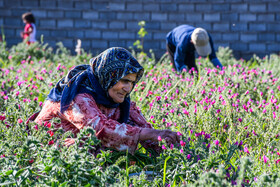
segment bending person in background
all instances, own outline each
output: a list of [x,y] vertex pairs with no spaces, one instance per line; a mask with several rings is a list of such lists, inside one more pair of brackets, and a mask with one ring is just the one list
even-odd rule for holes
[[203,56],[208,56],[213,65],[222,69],[222,65],[216,56],[212,39],[209,33],[205,29],[201,28],[196,28],[192,26],[188,25],[182,25],[175,28],[167,34],[166,39],[166,43],[167,51],[169,55],[171,61],[177,72],[182,72],[184,68],[187,72],[188,71],[193,68],[198,72],[198,69],[195,63],[195,51],[197,51],[198,55]]
[[[38,116],[34,115],[32,118],[36,118],[35,122],[39,124],[43,124],[54,118],[61,118],[61,124],[55,124],[55,128],[62,128],[66,131],[71,131],[76,135],[80,130],[89,126],[93,128],[96,132],[95,136],[100,140],[103,146],[122,151],[128,150],[132,155],[136,149],[139,142],[146,148],[151,148],[158,152],[158,135],[167,141],[168,144],[179,142],[179,137],[176,132],[168,130],[155,130],[145,119],[137,107],[135,102],[131,102],[129,96],[135,85],[143,75],[143,68],[133,56],[124,48],[115,47],[106,50],[96,57],[90,60],[90,65],[79,65],[69,72],[66,77],[62,78],[50,92]],[[67,138],[65,144],[69,146],[75,142],[75,138]]]
[[31,12],[27,12],[22,15],[22,19],[25,24],[25,27],[23,32],[21,32],[21,36],[23,39],[24,40],[28,38],[29,38],[27,42],[28,46],[31,42],[32,43],[36,42],[36,32],[35,19],[32,13]]

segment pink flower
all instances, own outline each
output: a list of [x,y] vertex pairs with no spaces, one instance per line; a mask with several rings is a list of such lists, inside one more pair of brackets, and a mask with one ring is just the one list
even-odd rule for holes
[[45,127],[50,128],[51,126],[51,122],[50,124],[47,120],[44,125]]
[[269,158],[264,155],[263,158],[264,163],[267,163],[269,159]]
[[51,137],[55,134],[51,131],[47,131],[47,132],[50,136]]
[[219,140],[214,140],[214,144],[217,145],[219,145]]
[[251,153],[249,152],[247,147],[244,147],[244,152],[248,153],[249,154]]
[[54,140],[52,140],[48,142],[48,145],[50,145],[54,144]]
[[158,141],[162,141],[162,140],[161,136],[158,136]]
[[162,149],[166,150],[167,148],[166,149],[165,145],[162,145]]
[[189,153],[187,156],[187,159],[190,159],[191,157],[191,155]]
[[177,132],[178,137],[179,136],[181,136],[183,135],[179,132]]
[[277,165],[280,161],[280,159],[278,159],[277,161],[276,159],[276,163]]
[[41,105],[43,104],[40,100],[39,105],[39,106],[43,106]]
[[189,115],[189,112],[185,109],[183,109],[183,113],[187,115]]
[[183,154],[184,150],[183,152],[183,149],[180,149],[180,153]]
[[18,123],[22,123],[24,121],[22,119],[18,119]]
[[172,149],[173,151],[174,146],[172,143],[170,146],[171,151]]
[[55,68],[58,70],[60,69],[61,65],[62,64],[57,64],[59,65]]
[[254,132],[254,129],[252,133],[256,136],[257,135],[255,131]]
[[4,121],[6,119],[5,115],[0,115],[0,121]]
[[37,131],[38,129],[38,125],[35,125],[34,127]]
[[181,140],[180,143],[180,145],[184,147],[186,144],[187,143]]

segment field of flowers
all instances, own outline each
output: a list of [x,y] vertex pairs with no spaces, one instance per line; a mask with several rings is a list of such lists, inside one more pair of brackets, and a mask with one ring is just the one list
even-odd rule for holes
[[[84,52],[76,56],[71,55],[69,51],[60,44],[56,51],[44,44],[35,43],[27,47],[23,42],[7,50],[5,42],[1,42],[0,47],[0,162],[0,185],[19,186],[173,186],[280,186],[280,124],[280,100],[280,56],[272,55],[262,59],[255,57],[248,61],[233,59],[231,50],[227,48],[219,48],[218,57],[225,67],[222,71],[214,68],[208,59],[198,58],[197,62],[200,72],[198,78],[194,78],[186,72],[178,75],[172,68],[166,54],[156,63],[155,58],[136,53],[134,54],[145,68],[145,75],[136,86],[131,99],[136,101],[146,119],[157,129],[170,129],[177,132],[181,137],[181,144],[168,147],[165,142],[159,139],[163,151],[159,156],[155,156],[152,151],[140,147],[134,155],[108,149],[95,157],[87,151],[93,146],[101,143],[93,136],[87,139],[82,138],[89,133],[93,133],[93,129],[84,129],[79,135],[79,140],[75,145],[68,148],[61,146],[60,142],[72,134],[68,133],[63,134],[61,130],[52,132],[52,123],[40,126],[33,122],[24,124],[28,117],[35,112],[39,111],[51,87],[72,67],[81,64],[86,64],[93,55]],[[83,147],[78,146],[81,142],[85,143]]]

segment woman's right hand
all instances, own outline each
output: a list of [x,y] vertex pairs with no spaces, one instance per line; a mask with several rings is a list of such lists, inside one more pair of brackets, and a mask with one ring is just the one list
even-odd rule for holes
[[160,130],[145,128],[143,128],[140,133],[140,138],[139,136],[140,141],[150,140],[157,143],[159,135],[162,139],[165,139],[168,145],[178,143],[180,143],[180,138],[177,134],[177,133],[170,130]]

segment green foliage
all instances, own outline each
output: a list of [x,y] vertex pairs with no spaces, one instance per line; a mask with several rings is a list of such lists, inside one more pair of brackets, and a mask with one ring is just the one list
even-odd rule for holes
[[[226,68],[222,71],[213,68],[208,59],[204,58],[197,59],[200,74],[197,79],[187,73],[175,74],[165,53],[157,64],[152,52],[151,58],[133,50],[133,54],[145,68],[145,74],[132,93],[132,100],[136,101],[146,119],[157,129],[169,129],[181,132],[181,143],[172,147],[168,146],[165,141],[159,143],[164,149],[160,155],[156,155],[152,150],[147,150],[140,146],[134,155],[123,152],[119,152],[108,148],[98,152],[101,145],[100,141],[95,137],[94,129],[90,128],[84,129],[79,133],[74,145],[67,147],[63,146],[64,139],[74,136],[69,132],[64,133],[63,129],[54,130],[54,124],[60,122],[54,119],[50,128],[30,122],[28,125],[24,123],[32,113],[40,110],[50,88],[74,66],[87,63],[92,56],[82,51],[80,55],[72,56],[69,50],[59,43],[56,52],[41,41],[28,46],[23,42],[7,50],[5,41],[0,43],[0,90],[0,185],[9,186],[158,186],[175,186],[279,186],[280,181],[279,158],[279,148],[280,133],[279,120],[280,60],[279,56],[274,55],[261,59],[255,55],[250,61],[237,60],[232,57],[232,50],[228,48],[220,48],[218,54],[219,59]],[[147,33],[142,30],[139,36],[143,39]],[[140,27],[146,26],[142,22]]]
[[138,34],[138,35],[141,40],[140,42],[140,40],[136,40],[133,45],[136,46],[137,49],[141,50],[142,53],[144,53],[143,48],[144,50],[144,37],[148,34],[146,30],[145,29],[145,21],[141,21],[137,24],[140,26],[140,29],[137,34]]
[[237,63],[233,56],[233,51],[228,47],[219,47],[217,52],[216,54],[218,58],[219,59],[223,59],[223,65],[227,66],[228,65],[233,65]]

